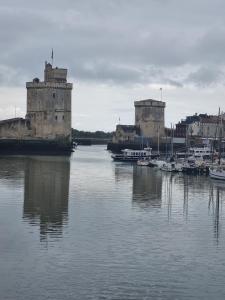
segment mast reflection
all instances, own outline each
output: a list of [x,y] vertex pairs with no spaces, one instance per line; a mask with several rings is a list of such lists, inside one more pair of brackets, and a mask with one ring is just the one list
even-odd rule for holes
[[62,234],[62,229],[68,218],[68,205],[69,187],[70,165],[69,157],[32,157],[27,159],[25,167],[24,199],[24,219],[28,220],[32,224],[40,223],[40,240],[46,239],[48,235],[58,237]]
[[214,236],[217,242],[218,243],[219,243],[220,229],[220,214],[222,210],[222,201],[225,191],[225,183],[220,181],[212,180],[211,182],[209,198],[209,202],[208,209],[209,207],[209,212],[211,211],[213,215],[214,219],[214,225],[213,223],[214,232]]

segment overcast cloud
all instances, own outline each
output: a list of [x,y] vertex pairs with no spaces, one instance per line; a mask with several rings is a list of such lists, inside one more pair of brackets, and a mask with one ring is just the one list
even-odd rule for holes
[[[163,99],[167,102],[166,117],[167,123],[176,122],[187,114],[197,112],[215,113],[219,105],[222,106],[224,101],[225,65],[225,0],[219,0],[66,0],[62,1],[54,0],[36,1],[28,0],[0,1],[0,118],[8,117],[10,109],[17,105],[19,113],[26,112],[25,101],[26,96],[25,82],[37,77],[43,78],[43,66],[45,60],[50,60],[51,48],[54,47],[55,65],[69,68],[70,81],[74,82],[73,103],[73,126],[79,129],[98,130],[96,129],[113,130],[119,118],[124,122],[133,124],[133,101],[144,98],[160,98],[159,88],[163,86]],[[22,99],[16,99],[17,94],[23,95]],[[11,109],[12,117],[15,112]]]

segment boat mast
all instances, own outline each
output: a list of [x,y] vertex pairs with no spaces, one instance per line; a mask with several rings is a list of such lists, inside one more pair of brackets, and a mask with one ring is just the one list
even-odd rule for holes
[[216,148],[215,146],[217,138],[217,133],[219,125],[220,110],[220,106],[219,108],[217,121],[217,125],[216,126],[214,140],[213,140],[211,145],[212,159],[212,163],[214,162],[214,158],[213,155],[214,151]]
[[171,156],[173,156],[173,141],[174,135],[174,131],[172,123],[171,124]]
[[220,166],[221,160],[221,150],[222,136],[222,112],[220,112],[220,126],[219,130],[220,128],[219,133],[219,150],[218,148],[219,152],[219,162],[218,162]]

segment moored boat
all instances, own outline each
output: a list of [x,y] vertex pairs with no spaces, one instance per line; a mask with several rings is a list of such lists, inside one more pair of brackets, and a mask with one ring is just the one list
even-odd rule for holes
[[178,163],[174,162],[165,162],[160,168],[160,170],[168,172],[182,172],[182,165]]
[[112,154],[111,157],[112,157],[114,161],[134,162],[136,162],[141,159],[146,159],[146,160],[151,158],[152,152],[151,153],[152,148],[148,147],[149,148],[144,148],[143,150],[139,150],[127,149],[122,150],[122,154]]
[[225,166],[221,165],[217,165],[219,166],[212,166],[209,170],[209,174],[212,179],[225,180]]
[[140,166],[149,166],[150,162],[150,160],[148,159],[140,159],[137,161],[137,165]]

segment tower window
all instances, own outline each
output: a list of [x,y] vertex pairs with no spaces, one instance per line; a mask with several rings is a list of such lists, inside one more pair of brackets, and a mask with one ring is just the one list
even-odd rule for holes
[[56,94],[54,92],[53,94],[53,98],[55,98]]
[[55,118],[56,121],[58,119],[56,115]]
[[64,120],[64,114],[62,117],[62,120]]

